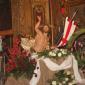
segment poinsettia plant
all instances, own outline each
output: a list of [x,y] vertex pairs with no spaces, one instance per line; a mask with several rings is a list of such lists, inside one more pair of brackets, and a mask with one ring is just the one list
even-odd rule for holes
[[17,78],[21,77],[19,76],[24,76],[28,78],[31,78],[33,74],[36,64],[36,60],[31,58],[31,53],[28,51],[23,49],[20,45],[21,41],[19,37],[17,36],[18,37],[14,37],[13,40],[13,46],[11,48],[7,47],[8,48],[4,47],[4,50],[5,48],[4,52],[6,56],[4,57],[6,57],[5,70],[6,77],[10,76],[11,75]]

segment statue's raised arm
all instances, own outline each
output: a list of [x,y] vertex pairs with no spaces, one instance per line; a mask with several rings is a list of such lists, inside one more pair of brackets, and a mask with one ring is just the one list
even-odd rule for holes
[[41,16],[37,16],[38,21],[35,26],[35,29],[36,33],[40,33],[41,31],[40,32],[39,28],[41,21]]

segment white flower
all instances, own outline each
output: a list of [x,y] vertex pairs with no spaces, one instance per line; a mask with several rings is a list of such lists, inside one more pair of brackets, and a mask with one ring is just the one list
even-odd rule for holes
[[61,82],[64,84],[67,82],[65,81]]
[[63,51],[63,49],[60,49],[60,51]]
[[58,56],[59,57],[63,56],[62,55],[59,51]]
[[73,80],[75,76],[73,75],[71,75],[71,77]]
[[74,85],[72,83],[68,83],[68,85]]
[[69,79],[70,78],[65,78],[65,81],[68,81]]
[[62,83],[59,83],[59,85],[62,85]]
[[56,56],[56,53],[52,52],[49,52],[49,56]]
[[53,52],[52,56],[56,56],[55,52],[54,54]]
[[76,84],[76,80],[74,80],[73,79],[72,84]]
[[62,52],[63,54],[67,54],[67,51],[63,49]]
[[52,56],[52,52],[49,52],[49,56]]
[[59,50],[60,49],[56,48],[52,51],[56,52],[59,51]]
[[72,73],[69,71],[67,71],[67,75],[70,75]]
[[56,85],[57,84],[56,81],[52,81],[52,85]]
[[38,58],[38,54],[36,53],[32,53],[31,56],[32,59],[37,58]]

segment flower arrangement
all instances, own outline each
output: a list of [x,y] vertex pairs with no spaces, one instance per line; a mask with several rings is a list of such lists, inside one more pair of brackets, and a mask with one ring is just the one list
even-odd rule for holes
[[4,47],[5,51],[4,49],[4,52],[6,56],[5,55],[6,60],[5,65],[5,71],[6,77],[11,76],[11,75],[15,77],[15,78],[19,78],[21,76],[25,76],[27,78],[31,78],[33,74],[36,64],[36,63],[35,59],[32,59],[31,57],[31,53],[29,51],[25,50],[20,46],[20,42],[21,42],[19,37],[14,37],[13,40],[13,46],[10,48],[8,48]]
[[68,49],[56,49],[58,50],[54,50],[49,52],[49,56],[56,56],[59,57],[66,56],[70,53],[66,50]]
[[65,56],[70,55],[71,51],[70,53],[67,49],[57,49],[57,48],[53,50],[46,50],[43,52],[39,52],[38,55],[41,56],[52,58],[56,58],[67,57]]
[[65,13],[65,9],[64,4],[65,0],[60,0],[60,10],[63,16]]
[[68,71],[64,70],[59,71],[57,74],[56,72],[54,77],[50,82],[49,80],[50,85],[77,85],[75,79],[73,78],[75,78],[72,72],[67,70]]

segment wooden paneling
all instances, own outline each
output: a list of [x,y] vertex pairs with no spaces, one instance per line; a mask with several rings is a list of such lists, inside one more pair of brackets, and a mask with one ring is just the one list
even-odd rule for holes
[[13,34],[13,30],[7,30],[3,31],[0,31],[0,36],[12,35]]
[[50,15],[51,19],[51,24],[53,28],[52,27],[53,31],[53,41],[54,43],[57,36],[59,32],[60,34],[59,29],[60,27],[61,31],[64,27],[64,23],[63,23],[65,18],[64,17],[62,14],[60,8],[61,10],[60,4],[60,0],[49,0],[50,2],[50,10],[51,14],[50,12],[51,16]]
[[32,10],[31,6],[31,2],[30,1],[32,0],[11,0],[12,14],[12,27],[15,33],[18,32],[16,33],[20,33],[20,32],[28,34],[32,32],[31,27],[32,26],[31,21],[31,17],[32,19],[31,14],[31,8]]
[[18,31],[19,27],[19,4],[18,0],[11,0],[11,4],[12,16],[12,28],[14,31],[14,33]]
[[65,2],[65,7],[67,14],[68,15],[69,15],[69,11],[71,11],[70,8],[73,7],[74,8],[76,6],[83,5],[84,4],[85,6],[85,0],[69,0]]
[[85,0],[67,0],[66,2],[66,4],[67,2],[70,7],[73,6],[80,5],[85,3]]
[[45,1],[41,0],[11,0],[12,15],[12,27],[14,31],[14,33],[18,32],[18,33],[33,34],[34,32],[34,24],[35,26],[34,21],[34,17],[35,17],[33,13],[33,10],[34,6],[39,5],[41,5],[44,9],[45,19],[45,23],[48,23],[48,25],[50,21],[49,20],[49,5],[48,0],[43,0]]
[[19,31],[26,33],[30,33],[31,31],[31,9],[32,11],[30,0],[20,0],[19,7],[20,8],[19,11],[20,17],[19,15],[20,19],[20,24],[19,22],[20,26],[20,30]]
[[65,2],[65,6],[68,18],[69,16],[71,19],[73,15],[76,10],[78,10],[78,11],[75,17],[74,16],[74,20],[78,23],[78,27],[81,28],[85,28],[85,0],[67,0],[69,1]]

